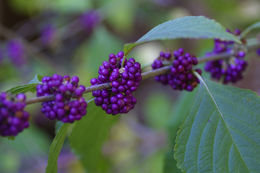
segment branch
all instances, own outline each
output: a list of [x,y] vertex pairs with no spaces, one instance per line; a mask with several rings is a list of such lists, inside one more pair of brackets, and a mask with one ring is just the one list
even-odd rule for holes
[[[167,73],[170,70],[171,66],[172,65],[168,65],[158,69],[152,70],[145,72],[142,73],[142,80],[144,80],[153,77],[163,74]],[[234,52],[230,52],[232,53],[224,53],[216,55],[214,55],[199,57],[198,58],[199,63],[201,63],[214,60],[230,58],[233,54],[234,56]],[[50,101],[54,99],[54,96],[40,96],[42,97],[37,97],[28,99],[26,102],[27,104],[31,104],[35,103],[40,102]],[[103,83],[105,84],[101,84],[87,87],[84,93],[88,93],[97,90],[106,89],[111,87],[111,83]],[[247,49],[248,50],[254,50],[255,48],[260,47],[260,41],[255,39],[251,39],[250,41],[249,39],[250,44],[248,44]]]

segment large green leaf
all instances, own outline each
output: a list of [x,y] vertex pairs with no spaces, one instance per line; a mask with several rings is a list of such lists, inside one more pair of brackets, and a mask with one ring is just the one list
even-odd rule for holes
[[56,173],[57,171],[57,165],[58,157],[63,146],[65,139],[67,135],[68,130],[70,126],[70,124],[64,124],[59,130],[52,143],[50,147],[48,159],[48,163],[46,169],[46,173]]
[[206,18],[207,17],[201,16],[186,16],[188,17],[176,18],[178,19],[168,21],[157,26],[151,30],[142,37],[137,41],[134,43],[127,44],[124,46],[124,50],[127,55],[134,47],[135,47],[140,44],[152,41],[159,40],[173,39],[182,38],[193,38],[197,39],[199,38],[203,39],[208,38],[218,38],[224,40],[232,40],[237,42],[240,43],[239,39],[235,36],[227,32],[226,31],[224,27],[214,20]]
[[252,172],[259,172],[260,168],[260,98],[253,92],[248,90],[227,86],[223,86],[214,82],[208,81],[204,82],[201,78],[203,84],[200,88],[195,100],[194,104],[185,122],[179,131],[176,140],[175,151],[175,155],[178,165],[184,172],[193,173],[206,173],[210,172],[219,173],[229,173],[239,172],[243,173]]
[[96,107],[94,103],[90,103],[88,106],[88,112],[86,116],[81,120],[76,123],[69,138],[70,144],[75,153],[78,155],[87,171],[92,172],[106,172],[107,167],[107,163],[102,154],[102,147],[108,135],[113,124],[118,120],[118,116],[114,116],[108,115],[100,108]]
[[255,23],[246,28],[241,34],[241,38],[243,38],[250,32],[255,29],[259,29],[260,27],[260,22],[256,22],[258,23]]

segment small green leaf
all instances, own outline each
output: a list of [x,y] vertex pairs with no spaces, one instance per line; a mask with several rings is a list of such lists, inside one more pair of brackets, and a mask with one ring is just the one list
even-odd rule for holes
[[35,77],[27,84],[14,87],[6,91],[7,92],[14,94],[24,93],[29,92],[35,92],[36,90],[36,86],[41,83],[41,80],[43,76],[41,75],[37,75],[39,74],[35,75]]
[[217,38],[224,40],[232,40],[240,44],[240,40],[235,36],[227,32],[226,31],[224,27],[214,20],[206,18],[207,17],[201,16],[188,16],[186,17],[178,18],[174,20],[168,21],[157,26],[151,30],[142,37],[137,41],[135,43],[125,44],[124,46],[124,50],[126,54],[126,55],[135,47],[143,43],[144,43],[157,40],[176,39],[181,38],[192,38],[196,39]]
[[69,140],[71,147],[77,155],[78,155],[87,171],[88,172],[106,172],[107,168],[107,163],[105,159],[102,154],[102,147],[109,133],[110,129],[114,123],[118,120],[118,115],[116,116],[107,115],[102,109],[98,107],[93,102],[88,105],[88,114],[81,119],[83,120],[77,121],[69,137]]
[[205,81],[200,77],[201,83],[204,84],[200,88],[189,114],[177,135],[175,149],[175,157],[179,168],[188,173],[202,173],[215,172],[213,173],[236,172],[246,173],[253,172],[259,172],[260,168],[260,99],[254,92],[247,90],[228,86],[224,86],[210,81]]
[[241,38],[243,38],[250,32],[255,29],[259,29],[260,27],[260,22],[256,22],[258,23],[255,23],[246,28],[241,34]]
[[30,83],[27,84],[37,84],[41,83],[41,79],[44,77],[42,75],[36,74],[32,80],[28,82]]
[[59,130],[52,143],[49,150],[48,163],[46,169],[46,173],[56,173],[57,171],[57,165],[58,157],[63,146],[65,139],[67,135],[68,130],[70,126],[70,124],[64,124]]
[[6,91],[11,93],[13,94],[16,94],[30,92],[35,92],[36,90],[36,88],[37,84],[27,84],[25,85],[17,86]]

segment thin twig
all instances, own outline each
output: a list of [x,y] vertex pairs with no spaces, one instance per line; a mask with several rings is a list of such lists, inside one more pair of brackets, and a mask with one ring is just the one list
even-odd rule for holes
[[[158,69],[152,70],[145,72],[142,73],[142,80],[148,79],[149,78],[154,77],[158,75],[167,73],[170,70],[171,66],[172,65],[168,65]],[[199,63],[207,62],[208,61],[222,59],[229,58],[235,53],[231,52],[229,53],[225,53],[216,55],[212,55],[200,57],[198,59]],[[103,83],[105,84],[101,84],[87,87],[84,93],[88,93],[97,90],[106,89],[111,87],[111,83]],[[30,104],[40,102],[49,101],[54,99],[54,96],[43,96],[41,97],[31,98],[26,101],[27,104]],[[250,44],[250,46],[246,46],[248,50],[252,50],[258,47],[260,47],[260,42],[258,41],[256,42],[253,43],[255,44]]]

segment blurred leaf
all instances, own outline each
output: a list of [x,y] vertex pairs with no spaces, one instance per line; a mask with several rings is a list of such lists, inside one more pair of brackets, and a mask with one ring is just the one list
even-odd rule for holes
[[[79,63],[75,65],[79,71],[76,73],[80,74],[79,77],[80,77],[82,82],[90,83],[89,82],[90,78],[93,77],[97,77],[98,68],[102,63],[104,60],[108,60],[108,57],[110,53],[116,53],[120,50],[122,46],[122,42],[120,41],[103,27],[100,27],[96,29],[94,34],[88,42],[88,44],[83,44],[80,48],[77,56],[80,56],[80,58],[76,58],[76,63]],[[102,51],[99,50],[102,48]]]
[[48,162],[46,169],[46,173],[56,173],[57,171],[57,165],[58,157],[63,146],[65,139],[67,135],[68,130],[71,124],[64,124],[59,130],[52,143],[50,147],[49,153]]
[[[105,12],[104,12],[107,17],[108,22],[110,22],[116,30],[122,33],[123,34],[128,35],[128,34],[133,28],[134,21],[136,13],[135,14],[136,6],[136,1],[130,0],[111,0],[109,1],[105,0],[106,3],[104,8]],[[115,8],[116,5],[117,10],[113,9]]]
[[260,160],[260,105],[260,97],[251,91],[228,86],[226,86],[209,81],[205,82],[200,76],[201,83],[205,86],[201,86],[195,100],[190,112],[183,125],[179,131],[177,136],[174,156],[177,160],[178,164],[177,166],[185,172],[192,173],[214,172],[218,173],[229,172],[241,172],[245,173],[250,172],[258,172],[260,169],[259,159]]
[[88,111],[87,115],[83,117],[80,121],[76,122],[71,134],[69,137],[69,140],[71,147],[77,155],[78,155],[87,171],[88,172],[106,172],[107,166],[106,160],[102,155],[102,147],[109,133],[112,126],[118,119],[118,115],[116,116],[107,115],[102,109],[98,107],[93,102],[88,105]]
[[168,122],[173,103],[171,103],[171,101],[167,94],[163,92],[159,92],[155,93],[152,93],[154,94],[148,96],[145,100],[146,100],[145,102],[144,109],[146,113],[149,118],[147,120],[150,126],[154,128],[161,128],[166,127],[166,126]]
[[30,126],[29,128],[24,130],[24,131],[14,138],[14,140],[9,140],[2,138],[0,148],[2,155],[5,150],[5,147],[10,149],[10,148],[14,151],[27,157],[34,157],[45,156],[45,154],[48,150],[49,141],[47,135],[37,128],[31,125]]
[[159,151],[154,153],[148,157],[144,159],[140,159],[142,160],[140,161],[130,168],[124,171],[126,173],[160,173],[162,172],[163,162],[164,155],[164,151]]
[[165,154],[164,162],[163,173],[182,173],[182,171],[181,170],[177,168],[177,162],[174,158],[174,151],[172,150],[170,151]]
[[13,7],[20,12],[27,14],[32,14],[45,8],[46,8],[46,5],[49,4],[50,0],[12,0],[8,1],[12,6]]
[[174,154],[173,147],[175,144],[175,140],[177,133],[178,130],[180,126],[183,122],[187,116],[193,104],[197,91],[197,89],[192,92],[183,92],[181,96],[181,98],[179,98],[178,103],[174,107],[170,116],[168,127],[168,131],[170,144],[171,149],[167,152],[165,156],[164,169],[164,173],[179,173],[182,171],[181,170],[177,168],[177,162],[174,158]]
[[91,8],[92,5],[90,0],[59,0],[54,0],[53,2],[52,0],[50,4],[53,9],[60,12],[83,12],[90,8]]
[[240,40],[235,36],[227,32],[225,28],[217,22],[215,20],[209,19],[203,16],[188,16],[186,17],[178,18],[174,20],[168,21],[157,26],[151,30],[134,43],[125,44],[124,49],[125,53],[128,54],[132,49],[140,44],[141,44],[152,41],[159,40],[173,39],[182,38],[199,38],[203,39],[208,38],[218,38],[224,40],[232,40],[237,42],[240,43]]
[[54,10],[57,12],[83,12],[89,8],[91,8],[91,4],[92,5],[90,0],[72,0],[74,1],[68,0],[11,0],[10,2],[12,6],[21,12],[29,14],[32,14],[36,12],[50,9]]
[[246,28],[243,32],[242,32],[240,37],[243,38],[250,32],[255,29],[260,29],[260,22],[256,22],[258,23],[255,23]]

